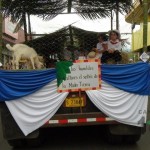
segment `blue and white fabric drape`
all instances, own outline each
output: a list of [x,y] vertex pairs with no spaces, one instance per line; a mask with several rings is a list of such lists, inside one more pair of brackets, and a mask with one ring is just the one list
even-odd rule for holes
[[39,90],[34,93],[24,97],[20,98],[16,100],[8,101],[6,101],[6,104],[12,115],[22,131],[23,131],[24,134],[27,135],[33,131],[40,127],[50,119],[56,112],[62,104],[68,94],[69,93],[58,93],[57,90],[57,82],[58,81],[54,80],[43,87]]
[[[54,80],[36,92],[30,95],[21,98],[17,100],[10,101],[6,101],[6,103],[12,115],[21,129],[25,135],[27,135],[41,126],[45,123],[53,116],[64,101],[68,93],[57,93],[57,85],[56,80]],[[98,90],[92,91],[87,91],[87,93],[90,99],[95,105],[98,108],[104,113],[110,117],[120,122],[131,125],[139,126],[143,126],[143,125],[146,120],[146,114],[142,112],[147,112],[147,108],[148,96],[144,96],[135,94],[128,93],[113,87],[110,85],[104,82],[102,82],[102,89],[97,91]]]
[[[0,70],[0,103],[5,101],[12,115],[21,129],[25,135],[27,135],[41,126],[53,116],[59,108],[65,99],[68,93],[57,93],[56,74],[56,69],[47,69],[49,70],[29,71],[8,71]],[[127,124],[138,126],[142,126],[146,119],[146,114],[140,112],[146,112],[147,110],[148,95],[150,95],[150,65],[146,63],[136,63],[138,64],[120,65],[102,65],[102,90],[87,91],[87,94],[92,102],[103,112],[110,117],[120,122]]]

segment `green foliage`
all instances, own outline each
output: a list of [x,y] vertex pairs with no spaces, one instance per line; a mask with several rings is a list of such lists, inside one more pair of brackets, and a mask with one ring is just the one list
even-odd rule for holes
[[2,0],[2,6],[3,12],[5,17],[7,17],[11,15],[12,21],[14,21],[18,22],[22,17],[24,12],[28,13],[29,14],[37,15],[43,17],[44,20],[51,19],[61,12],[64,11],[66,4],[67,3],[62,1],[64,0],[41,0],[13,0],[15,1],[9,0]]
[[132,1],[130,0],[78,0],[80,1],[74,0],[13,0],[15,1],[9,0],[2,0],[2,10],[5,18],[6,17],[11,16],[12,21],[15,22],[19,22],[19,20],[21,25],[22,25],[24,20],[22,20],[23,14],[26,13],[36,15],[40,17],[44,20],[49,20],[53,18],[64,11],[66,8],[70,14],[71,8],[72,8],[82,17],[85,19],[91,19],[104,18],[111,15],[110,14],[111,10],[115,10],[116,8],[116,1],[119,1],[119,12],[124,13],[122,12],[126,12],[130,9]]
[[98,34],[97,32],[89,31],[88,31],[74,27],[72,27],[73,32],[76,39],[78,39],[78,44],[79,48],[80,46],[84,48],[85,50],[89,51],[94,47],[96,47],[96,45],[98,42]]

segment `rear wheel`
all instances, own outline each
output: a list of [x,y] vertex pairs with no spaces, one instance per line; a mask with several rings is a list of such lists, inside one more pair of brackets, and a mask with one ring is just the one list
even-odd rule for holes
[[123,136],[121,135],[114,135],[110,133],[107,133],[107,141],[111,144],[118,144],[122,143],[123,139]]
[[107,128],[106,131],[106,140],[111,144],[118,144],[122,143],[123,139],[123,136],[121,135],[115,135],[110,132],[109,128]]
[[35,138],[30,138],[18,139],[8,140],[8,144],[13,147],[15,148],[28,147],[37,147],[41,146],[44,141],[44,136],[41,134],[40,134]]
[[125,135],[124,137],[124,141],[129,144],[134,144],[140,140],[141,136],[140,134],[136,135]]
[[107,128],[106,133],[107,133],[106,136],[107,141],[111,144],[119,144],[123,142],[127,143],[128,144],[134,144],[140,140],[141,136],[141,134],[131,135],[120,135],[112,134],[109,128]]
[[9,145],[15,148],[31,147],[38,147],[42,145],[43,141],[39,138],[35,138],[33,139],[21,139],[9,140],[7,141]]
[[24,147],[26,144],[26,143],[25,139],[14,139],[12,140],[7,140],[8,144],[13,147],[16,148]]
[[39,136],[39,137],[31,139],[26,139],[27,145],[30,147],[38,147],[42,145],[44,141],[44,137],[43,136]]

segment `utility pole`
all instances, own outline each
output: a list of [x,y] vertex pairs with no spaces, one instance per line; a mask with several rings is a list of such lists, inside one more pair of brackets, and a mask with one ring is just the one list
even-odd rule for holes
[[142,4],[143,8],[143,52],[147,52],[147,46],[148,32],[148,0],[143,0],[143,6]]
[[72,0],[68,0],[68,13],[71,13],[72,4]]
[[24,30],[25,42],[28,40],[27,37],[27,29],[26,16],[26,12],[23,12],[23,18],[24,26]]
[[23,14],[22,18],[23,16],[24,29],[25,42],[29,41],[28,40],[27,35],[27,28],[26,15],[25,2],[24,0],[23,5]]
[[31,25],[30,14],[28,12],[28,27],[29,39],[32,40],[32,36]]
[[74,61],[75,60],[74,49],[71,48],[74,46],[73,34],[72,31],[72,27],[73,26],[69,25],[69,30],[70,38],[70,42],[72,55],[72,60]]
[[111,30],[113,30],[113,10],[111,10]]
[[120,2],[116,1],[116,29],[119,30],[119,3]]
[[[0,13],[0,62],[2,62],[2,26],[3,20],[2,13]],[[2,0],[0,0],[0,10],[2,10]]]

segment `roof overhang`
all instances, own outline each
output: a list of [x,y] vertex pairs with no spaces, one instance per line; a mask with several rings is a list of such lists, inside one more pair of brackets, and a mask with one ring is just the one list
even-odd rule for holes
[[[126,21],[126,22],[131,23],[134,24],[132,23],[141,24],[139,23],[143,22],[143,5],[139,2],[141,1],[136,1],[133,5],[133,9],[127,14],[125,19]],[[150,21],[150,12],[148,12],[148,21]],[[150,11],[150,2],[148,2],[148,7]]]
[[[33,1],[29,0],[23,1],[25,0],[20,0],[18,4],[17,0],[14,1],[10,0],[6,0],[2,1],[2,9],[5,17],[11,16],[12,21],[16,21],[18,22],[22,17],[23,13],[29,13],[27,14],[37,15],[45,20],[49,20],[64,12],[64,10],[67,10],[67,13],[76,13],[85,19],[90,19],[105,18],[110,16],[111,14],[111,10],[117,10],[122,13],[127,11],[127,10],[131,8],[132,0],[31,0]],[[74,9],[74,12],[70,11]]]

